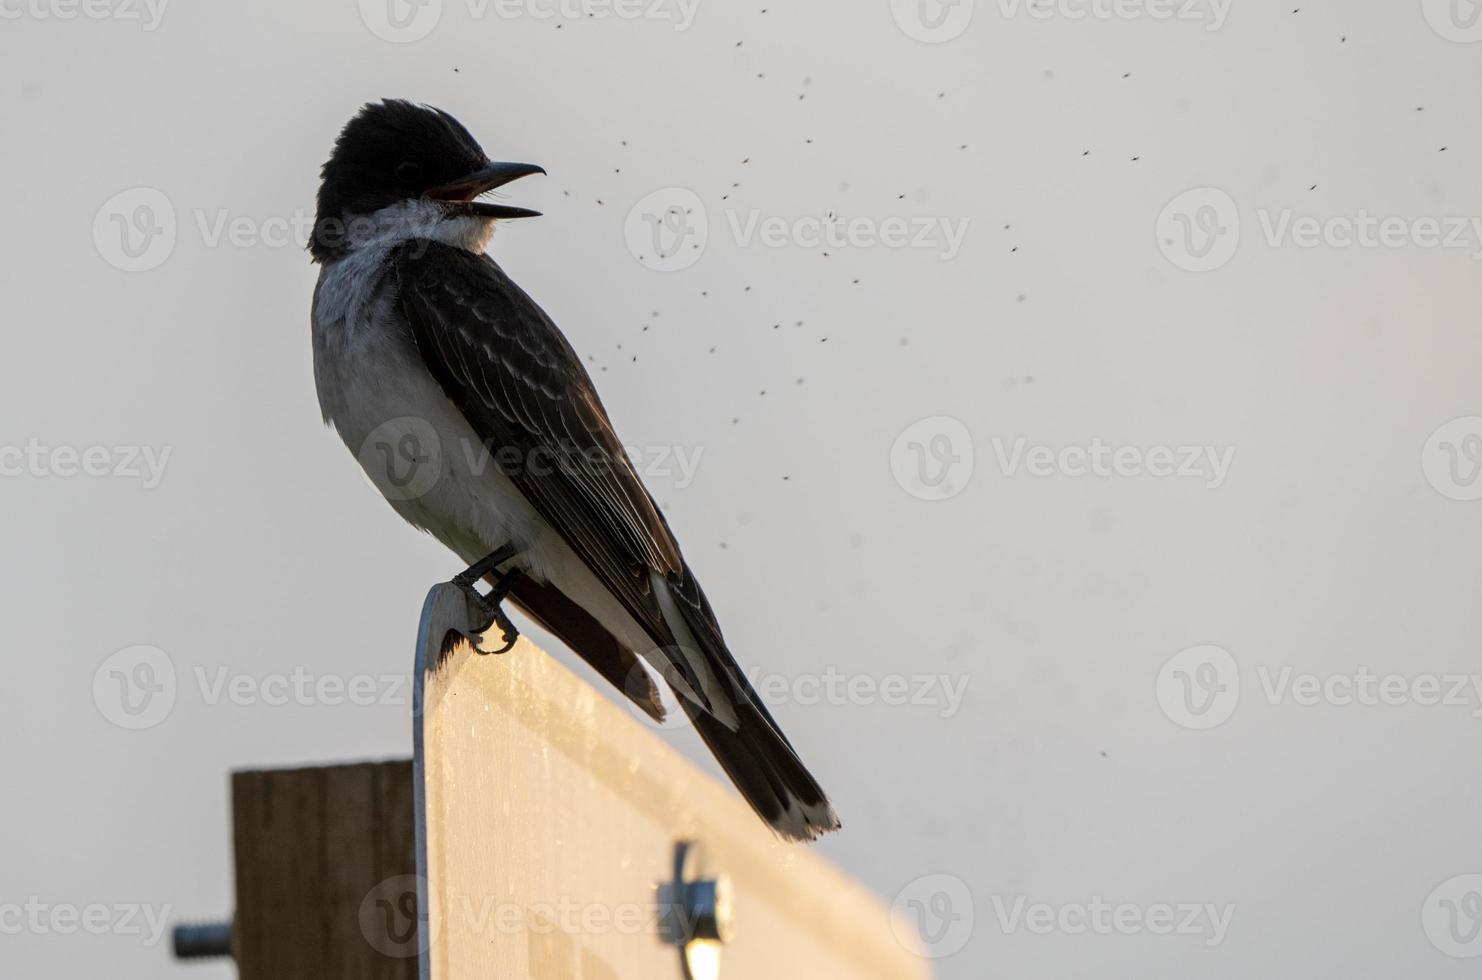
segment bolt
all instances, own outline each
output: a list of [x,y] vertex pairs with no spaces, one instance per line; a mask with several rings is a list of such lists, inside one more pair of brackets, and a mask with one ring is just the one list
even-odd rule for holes
[[183,960],[215,958],[232,956],[233,922],[225,921],[198,923],[183,923],[175,926],[172,933],[172,944],[175,958]]

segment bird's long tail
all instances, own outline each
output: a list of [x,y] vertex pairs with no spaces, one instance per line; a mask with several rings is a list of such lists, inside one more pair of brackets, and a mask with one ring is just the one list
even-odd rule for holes
[[[663,651],[670,661],[666,677],[679,695],[677,700],[714,756],[753,809],[780,837],[806,842],[840,827],[840,821],[822,788],[808,771],[729,652],[704,594],[686,567],[682,575],[665,580],[655,576],[655,585],[665,617],[681,647]],[[685,686],[701,694],[702,705],[679,689]]]
[[739,724],[734,731],[684,698],[678,699],[700,735],[747,802],[778,835],[791,840],[809,841],[840,826],[839,819],[821,787],[798,758],[788,741],[777,729],[748,686],[750,700],[737,699],[733,705]]

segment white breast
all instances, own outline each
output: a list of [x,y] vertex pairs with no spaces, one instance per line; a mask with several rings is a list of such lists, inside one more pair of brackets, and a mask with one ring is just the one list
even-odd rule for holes
[[408,327],[393,307],[394,297],[385,278],[388,247],[364,248],[322,270],[313,313],[315,378],[322,413],[356,457],[369,479],[405,520],[434,534],[469,563],[511,539],[534,556],[545,525],[495,464],[491,454],[422,363]]
[[324,420],[336,429],[374,486],[406,521],[433,534],[469,565],[510,541],[522,551],[511,563],[538,580],[550,582],[584,608],[631,649],[647,652],[652,644],[637,623],[497,466],[492,455],[499,447],[486,447],[423,364],[410,330],[396,308],[387,260],[395,239],[357,248],[351,255],[323,267],[315,293],[312,322],[315,380]]

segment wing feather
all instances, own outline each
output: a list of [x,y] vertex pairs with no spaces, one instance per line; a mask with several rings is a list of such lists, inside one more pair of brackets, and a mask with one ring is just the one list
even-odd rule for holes
[[686,573],[677,543],[631,464],[577,355],[542,310],[488,258],[446,246],[422,242],[400,249],[393,259],[400,303],[428,368],[517,486],[661,646],[674,640],[653,591],[650,572],[681,577]]

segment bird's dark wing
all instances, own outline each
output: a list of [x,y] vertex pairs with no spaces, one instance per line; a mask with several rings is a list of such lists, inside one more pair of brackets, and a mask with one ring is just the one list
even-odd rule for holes
[[650,571],[669,575],[684,570],[677,543],[634,470],[576,353],[544,312],[486,256],[475,256],[461,249],[420,240],[400,247],[393,259],[400,303],[427,367],[493,455],[491,464],[499,466],[660,645],[673,640],[653,591]]
[[[575,352],[544,312],[487,257],[420,240],[400,247],[393,258],[399,301],[426,366],[493,455],[493,460],[651,637],[671,686],[682,680],[694,698],[679,701],[701,735],[748,801],[781,835],[805,840],[838,826],[837,815],[729,654],[709,602],[682,558],[670,530],[633,469]],[[556,631],[578,642],[577,652],[613,680],[627,663],[607,652],[594,655],[592,644],[614,646],[585,612],[567,617],[558,602],[543,607]],[[658,712],[652,690],[618,684],[637,703]],[[536,608],[542,595],[521,593],[516,585],[515,598]],[[699,647],[689,652],[678,647],[676,632]],[[664,601],[677,613],[675,622],[665,621]]]

